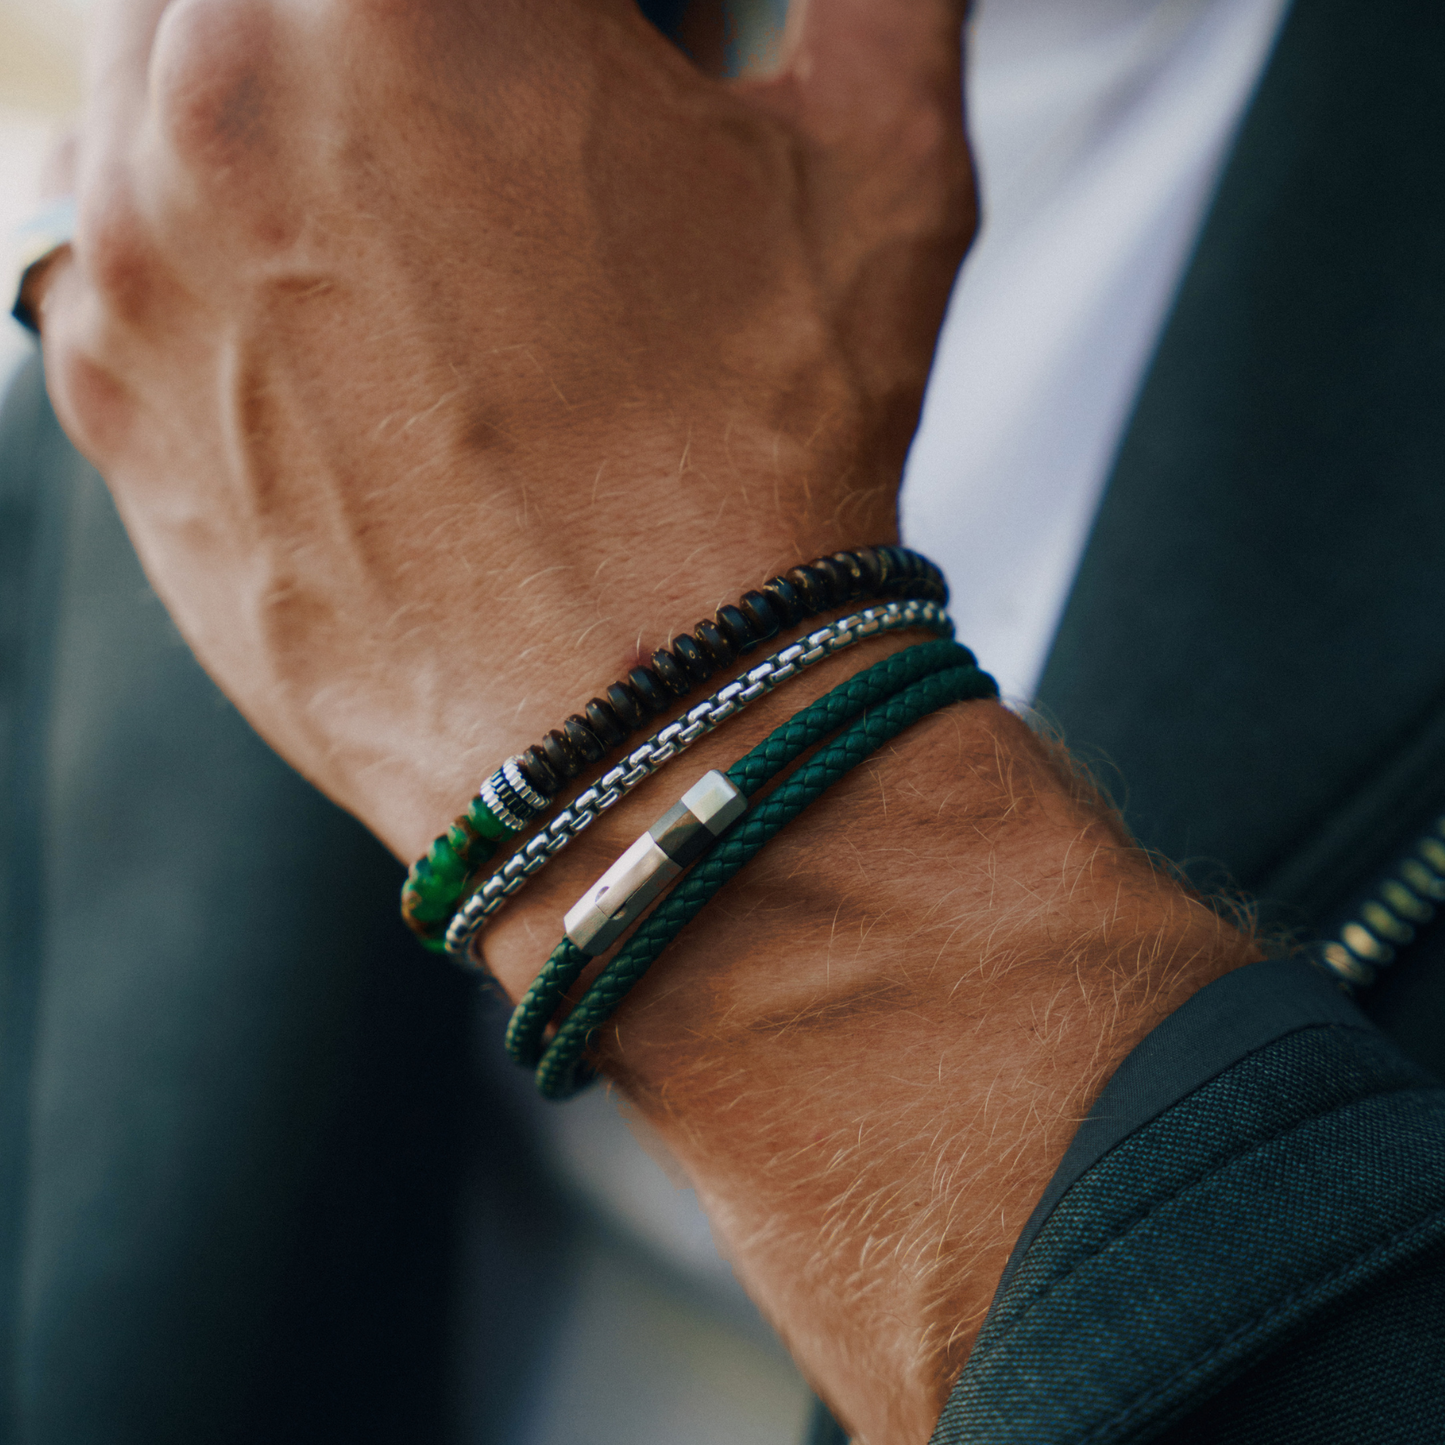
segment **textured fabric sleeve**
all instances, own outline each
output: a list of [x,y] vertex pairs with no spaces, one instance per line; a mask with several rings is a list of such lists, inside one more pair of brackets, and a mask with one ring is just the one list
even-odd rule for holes
[[933,1445],[1166,1440],[1370,1445],[1441,1440],[1445,1402],[1445,1092],[1301,964],[1256,965],[1207,988],[1140,1045],[1106,1088],[1016,1250],[991,1313],[933,1436]]

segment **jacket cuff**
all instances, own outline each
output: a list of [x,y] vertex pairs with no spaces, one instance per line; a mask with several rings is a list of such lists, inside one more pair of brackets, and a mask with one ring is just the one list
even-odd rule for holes
[[990,1314],[933,1435],[933,1445],[1052,1441],[1102,1442],[1149,1437],[1190,1412],[1280,1343],[1328,1316],[1346,1298],[1445,1239],[1445,1089],[1401,1055],[1320,972],[1295,960],[1250,965],[1210,985],[1155,1029],[1122,1063],[1081,1128],[1015,1249]]

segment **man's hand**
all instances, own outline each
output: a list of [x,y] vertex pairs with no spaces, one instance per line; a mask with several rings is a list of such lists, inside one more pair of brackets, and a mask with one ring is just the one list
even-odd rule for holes
[[278,750],[408,859],[421,851],[498,759],[533,740],[647,650],[781,565],[894,533],[894,497],[949,289],[975,220],[958,76],[961,1],[812,0],[776,78],[732,86],[704,78],[622,0],[124,0],[104,16],[76,158],[79,228],[73,255],[45,275],[41,313],[49,385],[65,427],[108,479],[151,579],[204,664]]
[[[108,15],[77,151],[77,245],[41,279],[46,370],[62,421],[108,479],[150,576],[205,665],[276,747],[406,858],[418,853],[492,768],[676,631],[784,563],[893,534],[896,490],[948,292],[975,218],[959,86],[960,0],[811,0],[794,22],[777,77],[737,86],[702,78],[621,0],[133,0]],[[1098,1085],[1146,1030],[1205,981],[1249,956],[1246,942],[1137,855],[1109,815],[1000,707],[974,703],[927,720],[837,786],[726,888],[625,1002],[597,1052],[685,1164],[743,1278],[839,1416],[870,1445],[920,1445],[958,1371],[1009,1248]],[[580,887],[661,809],[656,791],[593,827],[488,930],[487,958],[515,997],[545,958]],[[782,689],[668,769],[667,801],[864,660],[861,651]]]

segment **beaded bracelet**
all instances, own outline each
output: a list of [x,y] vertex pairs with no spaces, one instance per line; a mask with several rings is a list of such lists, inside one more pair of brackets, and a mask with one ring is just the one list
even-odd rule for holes
[[473,964],[472,943],[493,914],[571,840],[657,770],[755,700],[820,661],[875,635],[919,626],[949,638],[954,626],[939,604],[925,601],[892,602],[838,619],[766,659],[658,731],[583,792],[468,896],[453,916],[445,936],[445,948],[458,963]]
[[796,568],[743,595],[738,605],[721,607],[715,615],[652,654],[649,666],[636,668],[535,745],[502,763],[484,784],[470,806],[412,867],[402,891],[402,918],[430,949],[442,950],[447,926],[474,871],[551,804],[565,783],[610,752],[647,719],[669,708],[716,672],[782,629],[837,605],[865,596],[911,598],[946,604],[947,590],[940,569],[919,554],[901,547],[879,546],[843,551]]
[[559,1028],[536,1066],[536,1085],[544,1097],[558,1101],[572,1096],[593,1077],[582,1057],[592,1035],[668,945],[720,889],[785,826],[835,782],[888,741],[925,716],[953,702],[998,695],[993,679],[973,666],[961,666],[929,674],[899,690],[868,711],[809,760],[755,808],[738,820],[697,864],[679,886],[648,917],[620,953],[602,971]]

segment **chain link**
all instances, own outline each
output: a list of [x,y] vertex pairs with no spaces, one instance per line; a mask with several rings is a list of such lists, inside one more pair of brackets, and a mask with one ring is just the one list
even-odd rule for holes
[[654,734],[577,797],[476,889],[453,917],[446,936],[446,948],[454,959],[471,964],[471,944],[491,916],[580,832],[654,772],[747,705],[823,659],[869,637],[910,627],[923,627],[950,638],[955,630],[943,607],[935,602],[912,599],[891,602],[843,617],[770,656]]

